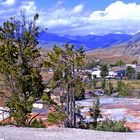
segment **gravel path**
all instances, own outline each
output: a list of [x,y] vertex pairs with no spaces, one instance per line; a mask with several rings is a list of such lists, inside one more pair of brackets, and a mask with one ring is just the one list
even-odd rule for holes
[[116,133],[108,132],[104,132],[88,130],[74,129],[43,129],[25,128],[5,127],[0,127],[0,140],[140,140],[140,133],[120,133],[114,132]]

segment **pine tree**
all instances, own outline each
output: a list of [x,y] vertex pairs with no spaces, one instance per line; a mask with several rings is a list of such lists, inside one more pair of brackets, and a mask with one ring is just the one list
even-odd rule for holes
[[107,65],[106,64],[102,64],[100,70],[101,70],[100,74],[103,79],[102,85],[102,89],[104,89],[106,84],[106,82],[105,77],[108,76],[109,70]]
[[[52,83],[51,88],[54,88],[59,87],[65,91],[65,93],[63,93],[66,98],[65,100],[65,104],[64,108],[66,109],[66,119],[65,121],[66,127],[75,127],[76,123],[75,103],[75,99],[77,95],[83,93],[83,86],[81,77],[81,70],[83,66],[85,55],[83,49],[83,48],[78,49],[76,50],[74,49],[74,45],[65,44],[63,49],[55,45],[52,52],[48,54],[49,58],[48,57],[48,61],[45,62],[45,66],[46,65],[50,67],[54,70],[54,77],[51,82]],[[57,75],[59,76],[56,76]],[[55,78],[56,77],[58,78]]]
[[0,93],[2,97],[6,98],[6,104],[5,104],[10,110],[10,116],[14,118],[15,124],[16,125],[20,126],[24,126],[28,125],[29,118],[28,120],[28,118],[32,110],[33,103],[40,99],[42,96],[45,87],[43,83],[42,82],[42,78],[40,74],[40,70],[41,66],[39,61],[40,55],[39,50],[37,47],[38,42],[37,39],[39,33],[39,29],[36,25],[36,22],[38,18],[38,14],[35,15],[32,21],[29,21],[26,19],[24,14],[21,14],[21,20],[16,20],[15,18],[11,18],[8,22],[4,22],[3,26],[0,27],[0,73],[1,79],[5,84],[5,88],[9,91],[7,92],[2,92]]

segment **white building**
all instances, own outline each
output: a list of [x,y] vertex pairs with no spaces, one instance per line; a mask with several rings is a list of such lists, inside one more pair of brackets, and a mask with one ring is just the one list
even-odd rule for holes
[[[91,74],[92,76],[96,75],[97,78],[101,78],[100,73],[102,72],[99,70],[95,70],[91,72]],[[94,77],[92,77],[92,78],[93,78]]]
[[[93,71],[92,70],[91,75],[94,76],[95,74],[97,78],[101,78],[100,72],[101,73],[100,69],[97,69]],[[117,74],[115,71],[109,70],[109,73],[107,77],[105,78],[114,78],[118,75]],[[93,78],[94,77],[92,77],[92,78]]]
[[117,72],[110,70],[108,75],[107,78],[115,78],[117,76]]
[[129,66],[135,69],[136,69],[136,64],[126,64],[126,67],[130,67]]

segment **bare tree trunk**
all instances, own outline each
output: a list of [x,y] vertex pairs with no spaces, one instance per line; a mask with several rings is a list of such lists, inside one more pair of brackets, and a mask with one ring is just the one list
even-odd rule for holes
[[75,91],[73,91],[73,127],[77,126],[76,125],[76,116],[75,107],[76,109],[75,104]]
[[66,125],[65,123],[66,127],[69,127],[70,123],[69,117],[70,111],[70,101],[69,90],[68,88],[66,95],[66,114],[67,118],[66,116],[66,123],[65,121]]
[[73,127],[73,122],[72,124],[73,120],[72,122],[73,118],[73,105],[72,94],[72,90],[71,88],[70,99],[70,119],[71,127]]

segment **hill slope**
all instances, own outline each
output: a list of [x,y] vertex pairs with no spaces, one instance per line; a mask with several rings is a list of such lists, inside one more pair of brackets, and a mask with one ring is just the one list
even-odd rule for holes
[[43,32],[42,31],[39,37],[40,46],[47,49],[51,49],[52,48],[54,44],[56,44],[60,46],[65,43],[68,42],[76,45],[76,47],[83,45],[87,53],[89,59],[99,59],[105,62],[110,63],[114,63],[119,60],[123,60],[126,63],[130,63],[134,60],[138,60],[139,64],[140,62],[140,33],[134,34],[136,35],[118,34],[109,34],[101,36],[92,35],[80,36],[72,36],[68,35],[60,36],[55,34]]

